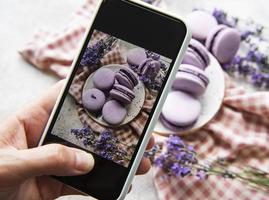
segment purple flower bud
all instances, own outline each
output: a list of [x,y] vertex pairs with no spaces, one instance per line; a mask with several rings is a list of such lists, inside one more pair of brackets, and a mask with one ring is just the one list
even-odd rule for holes
[[207,175],[205,171],[200,169],[199,169],[196,174],[196,177],[200,180],[205,180],[207,177]]
[[258,73],[254,73],[251,78],[252,84],[257,87],[261,87],[263,85],[263,81],[264,79],[263,74],[256,72]]
[[251,31],[247,30],[242,32],[241,33],[241,40],[246,40],[249,36],[255,34]]

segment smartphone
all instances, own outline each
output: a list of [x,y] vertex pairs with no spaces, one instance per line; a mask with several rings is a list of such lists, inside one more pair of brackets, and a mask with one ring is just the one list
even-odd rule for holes
[[179,18],[161,11],[145,3],[128,0],[102,0],[99,4],[93,20],[89,22],[89,26],[79,52],[72,65],[71,72],[59,97],[40,141],[39,145],[45,145],[51,143],[58,143],[84,150],[92,154],[95,160],[95,165],[92,171],[85,175],[68,177],[52,177],[86,194],[98,199],[123,199],[127,194],[148,142],[165,100],[190,39],[190,34],[184,22]]

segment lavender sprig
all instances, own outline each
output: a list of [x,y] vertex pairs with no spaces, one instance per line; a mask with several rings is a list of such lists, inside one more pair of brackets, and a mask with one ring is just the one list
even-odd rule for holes
[[87,146],[94,145],[94,141],[96,140],[96,136],[88,126],[83,126],[85,127],[78,129],[74,129],[76,128],[71,129],[71,133],[75,135],[76,139],[84,141],[83,142],[84,146]]
[[112,133],[110,130],[106,130],[100,133],[94,132],[89,126],[85,125],[84,127],[76,129],[71,129],[71,133],[75,135],[76,139],[81,140],[83,144],[86,148],[90,148],[94,151],[93,152],[105,158],[113,161],[120,164],[124,164],[125,161],[129,161],[130,160],[130,156],[129,156],[127,151],[122,148],[121,147],[122,144],[120,142]]
[[80,63],[83,66],[88,66],[99,65],[100,63],[100,61],[107,52],[111,50],[114,44],[115,44],[117,40],[118,39],[112,36],[108,36],[105,38],[100,40],[95,44],[91,46],[87,46]]
[[238,18],[234,17],[229,17],[223,10],[215,8],[213,11],[212,15],[214,16],[219,24],[223,24],[228,26],[231,27],[236,27],[236,26],[238,22]]
[[113,136],[111,132],[107,130],[103,132],[102,132],[99,137],[95,142],[95,146],[94,151],[96,152],[100,152],[100,155],[107,159],[112,160],[117,160],[118,163],[123,163],[125,159],[130,160],[130,158],[128,158],[128,156],[127,152],[119,148],[119,142],[117,138]]
[[[201,160],[201,159],[192,146],[186,144],[179,136],[175,135],[171,135],[167,140],[164,148],[160,143],[155,145],[152,151],[146,153],[145,156],[150,158],[155,166],[162,169],[165,174],[164,176],[182,178],[186,176],[196,176],[198,179],[202,180],[206,179],[210,176],[219,176],[230,179],[235,179],[245,183],[256,188],[268,191],[269,189],[269,174],[262,170],[248,166],[244,166],[243,168],[237,167],[236,171],[234,166],[230,166],[229,161],[223,158],[219,158],[214,160],[207,159]],[[230,168],[233,167],[233,170]]]
[[[241,51],[238,54],[231,62],[223,65],[223,69],[231,75],[237,75],[242,76],[253,85],[258,88],[262,88],[269,89],[269,59],[268,55],[269,47],[268,41],[263,38],[262,35],[264,31],[264,26],[257,24],[252,20],[242,20],[228,15],[227,13],[220,9],[214,9],[212,15],[215,17],[219,24],[224,24],[234,28],[238,29],[241,35],[242,45]],[[264,43],[261,46],[261,40]],[[267,46],[267,49],[261,48]],[[243,51],[242,49],[247,49],[247,51]]]
[[266,56],[260,54],[259,52],[250,50],[246,55],[247,56],[241,56],[237,55],[232,61],[233,62],[223,65],[223,69],[227,72],[232,75],[237,75],[242,76],[246,78],[256,87],[261,88],[269,89],[269,65],[265,64],[267,63],[267,57],[264,57]]

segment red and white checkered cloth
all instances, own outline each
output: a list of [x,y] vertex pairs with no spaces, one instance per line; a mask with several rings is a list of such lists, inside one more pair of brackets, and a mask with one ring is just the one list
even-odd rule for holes
[[86,29],[89,24],[89,20],[95,9],[99,0],[87,0],[73,15],[70,20],[70,22],[65,29],[59,32],[55,33],[45,30],[41,29],[35,33],[31,41],[24,48],[19,51],[23,58],[30,63],[40,69],[46,71],[53,73],[61,78],[65,78],[69,71],[69,68],[72,63],[74,56],[75,58],[76,50],[84,34]]
[[[236,165],[247,165],[258,166],[261,170],[269,171],[269,92],[258,92],[250,94],[245,93],[243,89],[239,87],[228,78],[226,79],[226,92],[223,106],[215,118],[206,126],[201,130],[184,137],[184,139],[195,146],[197,152],[203,157],[208,157],[212,158],[221,157],[231,158]],[[87,2],[76,12],[67,28],[58,33],[51,33],[47,31],[39,31],[28,45],[24,49],[20,51],[21,55],[29,62],[40,69],[52,72],[61,78],[65,77],[69,70],[72,60],[75,55],[75,51],[82,36],[97,1],[95,0],[87,0]],[[168,200],[173,199],[179,200],[182,199],[191,199],[196,200],[205,199],[209,199],[213,200],[218,199],[234,199],[245,200],[256,199],[263,200],[268,199],[269,194],[262,191],[256,191],[235,180],[231,180],[220,177],[211,177],[207,180],[203,181],[199,181],[193,177],[189,177],[182,179],[171,178],[167,181],[162,179],[162,172],[154,168],[155,174],[154,180],[160,199]]]
[[[233,165],[240,166],[249,165],[260,169],[269,172],[269,92],[259,92],[248,94],[240,87],[233,83],[227,75],[226,78],[226,92],[223,105],[215,118],[203,128],[199,131],[190,134],[181,138],[186,142],[193,145],[199,157],[212,159],[221,158],[227,158]],[[174,178],[163,179],[163,173],[158,169],[154,169],[155,179],[155,183],[160,199],[166,200],[203,199],[208,199],[212,200],[219,199],[231,200],[235,199],[244,200],[264,200],[269,198],[269,192],[258,191],[236,180],[226,179],[222,177],[213,176],[206,180],[200,181],[196,177]],[[160,137],[159,139],[163,141],[164,139]]]

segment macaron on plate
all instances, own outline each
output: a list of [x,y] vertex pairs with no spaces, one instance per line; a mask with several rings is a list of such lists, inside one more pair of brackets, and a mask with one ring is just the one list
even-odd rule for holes
[[[102,112],[98,112],[100,114],[96,114],[96,113],[91,111],[91,109],[87,108],[87,104],[84,104],[85,109],[87,113],[93,120],[101,125],[108,127],[116,127],[124,125],[132,121],[140,112],[143,106],[145,99],[145,91],[144,84],[140,81],[139,80],[137,84],[133,89],[133,86],[131,86],[132,90],[130,92],[131,97],[131,101],[127,102],[128,100],[127,98],[125,99],[126,103],[125,107],[127,112],[126,113],[124,119],[120,124],[114,125],[109,124],[105,121],[117,120],[112,118],[113,115],[118,118],[118,114],[114,113],[111,115],[109,119],[104,120],[104,116],[102,116]],[[83,90],[83,95],[89,95],[89,90],[94,92],[94,88],[96,87],[96,82],[95,84],[93,78],[96,72],[98,76],[98,73],[101,71],[107,72],[105,71],[112,71],[116,74],[128,67],[123,65],[115,64],[109,64],[111,65],[106,65],[100,68],[89,76],[85,83]],[[117,84],[117,78],[115,78],[116,83],[111,89],[106,92],[104,92],[105,94],[105,101],[110,103],[104,103],[105,105],[103,109],[103,113],[111,110],[112,108],[109,107],[110,104],[112,105],[115,100],[119,100],[116,98],[111,99],[111,95],[116,97],[120,96],[121,97],[120,93],[122,89],[124,89],[121,85]],[[128,88],[125,88],[125,89],[128,93]],[[102,95],[97,96],[99,94],[96,94],[96,97],[98,97]],[[102,100],[103,102],[103,97]]]
[[[225,81],[224,74],[221,67],[215,58],[209,53],[210,60],[210,64],[205,70],[205,72],[208,77],[210,81],[206,90],[204,94],[200,97],[201,107],[197,105],[188,105],[192,102],[189,101],[187,102],[188,106],[193,108],[198,106],[201,111],[200,115],[197,121],[193,122],[195,123],[190,127],[180,130],[175,130],[167,128],[163,125],[165,121],[162,115],[154,128],[154,132],[162,135],[166,135],[175,134],[184,135],[197,130],[202,127],[210,121],[216,115],[220,108],[222,104],[224,98],[225,86]],[[185,114],[186,121],[190,118],[192,113],[185,109],[185,110],[179,106],[178,112],[190,112]],[[171,118],[176,117],[184,118],[184,113],[180,117],[180,113],[176,113],[176,115],[166,116]],[[184,99],[188,99],[188,96],[183,95]],[[174,102],[179,102],[176,98]],[[174,95],[173,93],[169,96]],[[170,109],[168,108],[162,108],[165,109]]]

